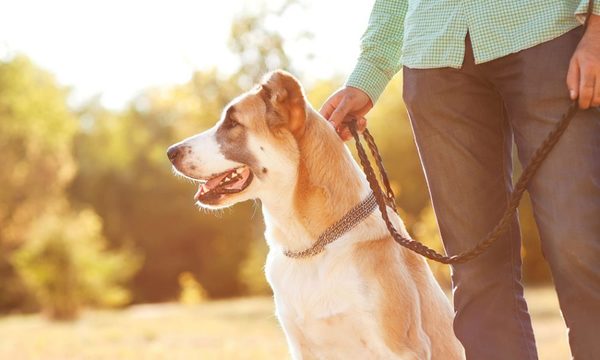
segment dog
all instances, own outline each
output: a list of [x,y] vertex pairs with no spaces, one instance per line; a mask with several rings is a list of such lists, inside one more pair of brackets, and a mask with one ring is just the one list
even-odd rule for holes
[[[371,194],[366,178],[333,127],[310,106],[299,82],[289,73],[279,70],[266,75],[260,84],[235,99],[224,109],[221,119],[211,129],[186,139],[170,147],[167,152],[176,172],[197,182],[199,186],[194,198],[200,206],[210,209],[224,208],[249,199],[260,199],[266,228],[265,235],[269,248],[265,269],[267,279],[273,290],[277,316],[284,330],[293,359],[464,359],[464,350],[452,331],[453,313],[448,300],[436,281],[423,258],[397,245],[389,234],[378,210],[371,211],[338,238],[308,256],[289,256],[314,246],[321,234],[342,218]],[[402,234],[408,235],[401,219],[389,208],[389,216]]]

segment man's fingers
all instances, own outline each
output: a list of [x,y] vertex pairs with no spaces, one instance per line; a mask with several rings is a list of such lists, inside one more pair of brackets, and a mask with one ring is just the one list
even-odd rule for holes
[[344,97],[332,113],[328,120],[333,124],[335,128],[338,128],[340,124],[341,124],[348,113],[349,112],[350,104]]
[[579,94],[579,84],[580,72],[578,60],[574,59],[570,62],[569,66],[566,80],[568,89],[569,89],[569,93],[571,100],[575,100]]
[[595,75],[594,73],[584,68],[581,72],[579,94],[579,107],[582,109],[586,109],[590,107],[594,95]]
[[[321,115],[331,123],[340,137],[345,141],[352,137],[346,121],[352,120],[347,116],[352,112],[352,117],[356,117],[357,121],[357,128],[361,133],[366,126],[366,120],[363,116],[370,110],[372,104],[367,95],[359,90],[350,88],[346,88],[337,92],[328,99],[319,111]],[[358,93],[353,93],[353,91]]]
[[595,84],[594,95],[592,101],[591,106],[596,107],[600,106],[600,73],[597,73],[596,76],[595,80]]
[[358,117],[357,124],[357,129],[359,133],[362,133],[366,128],[367,124],[367,120],[363,117],[359,118]]
[[577,59],[573,59],[569,65],[569,72],[567,72],[567,87],[569,90],[569,95],[571,98],[571,100],[575,100],[579,94],[579,62]]
[[[335,129],[339,136],[343,141],[347,141],[353,137],[350,129],[348,121],[350,121],[354,118],[348,117]],[[365,118],[361,117],[357,119],[357,130],[360,134],[366,129],[367,121]]]
[[329,98],[322,107],[319,111],[319,112],[324,118],[329,120],[330,117],[336,108],[336,104],[338,101],[336,97],[337,94]]
[[338,134],[343,141],[347,141],[352,138],[352,135],[348,127],[345,127],[341,129]]
[[323,105],[323,106],[319,111],[319,112],[325,119],[329,119],[329,118],[334,110],[335,109],[333,105],[329,102],[328,102]]

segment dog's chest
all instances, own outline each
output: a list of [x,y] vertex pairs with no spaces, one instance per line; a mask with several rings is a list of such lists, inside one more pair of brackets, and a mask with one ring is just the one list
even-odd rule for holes
[[364,359],[376,354],[388,354],[389,350],[382,344],[380,329],[378,325],[376,288],[362,277],[353,263],[351,253],[336,252],[333,256],[323,256],[316,261],[292,259],[270,254],[266,266],[267,277],[274,291],[277,308],[277,314],[288,336],[308,347],[320,358],[339,358],[340,354],[371,354]]
[[369,295],[367,289],[352,263],[349,254],[336,254],[332,256],[324,255],[316,259],[290,259],[279,254],[275,255],[270,254],[266,267],[267,277],[274,291],[278,304],[283,307],[278,311],[284,311],[298,319],[316,319],[325,318],[365,306]]

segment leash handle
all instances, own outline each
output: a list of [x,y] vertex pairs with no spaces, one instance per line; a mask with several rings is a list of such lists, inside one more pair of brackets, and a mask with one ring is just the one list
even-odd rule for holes
[[480,255],[486,250],[501,236],[508,230],[524,192],[543,162],[559,140],[579,109],[577,103],[573,101],[567,111],[535,152],[516,183],[504,213],[497,225],[481,240],[473,248],[455,255],[449,256],[443,255],[415,240],[400,234],[395,228],[389,218],[387,210],[388,206],[396,211],[394,196],[383,165],[383,161],[373,138],[368,129],[364,130],[363,135],[375,160],[388,195],[384,194],[365,150],[361,142],[357,129],[356,118],[349,123],[349,128],[354,139],[359,158],[370,187],[374,194],[382,217],[390,234],[398,244],[421,255],[434,261],[446,264],[457,264],[466,262]]

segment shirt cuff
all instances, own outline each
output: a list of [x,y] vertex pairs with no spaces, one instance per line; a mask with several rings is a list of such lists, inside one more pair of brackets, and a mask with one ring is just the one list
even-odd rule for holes
[[[584,1],[586,0],[582,1],[581,1],[575,12],[575,15],[578,21],[582,24],[586,23],[585,22],[588,10],[589,2],[590,0]],[[600,0],[594,0],[594,2],[592,12],[595,15],[600,15]]]
[[381,70],[367,60],[359,59],[359,60],[351,74],[348,78],[345,84],[347,86],[358,88],[366,93],[374,105],[391,79]]

